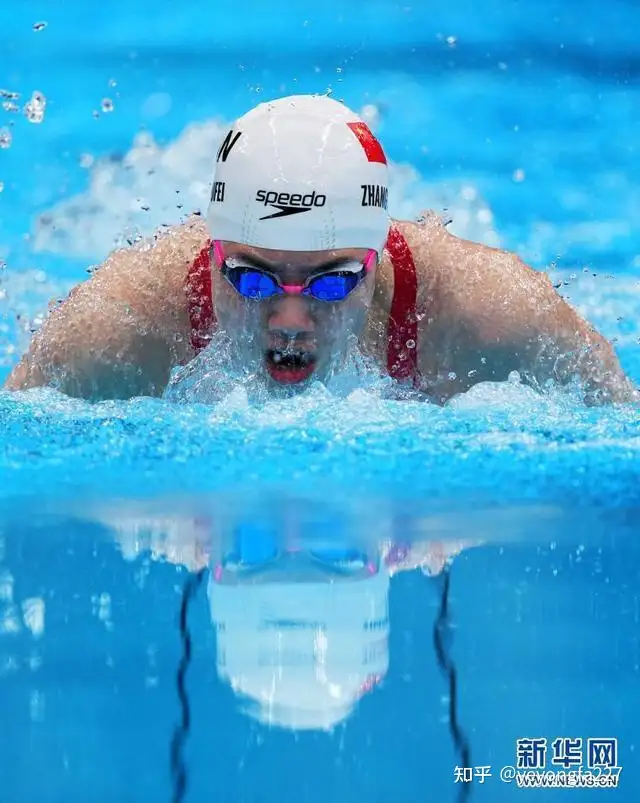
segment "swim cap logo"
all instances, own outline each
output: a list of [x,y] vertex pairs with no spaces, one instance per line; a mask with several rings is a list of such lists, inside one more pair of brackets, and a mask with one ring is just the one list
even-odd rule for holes
[[234,146],[240,137],[242,132],[237,132],[234,137],[231,129],[227,134],[220,147],[217,154],[217,162],[221,161],[225,163]]
[[388,191],[387,187],[380,185],[365,184],[361,185],[362,193],[361,207],[375,207],[387,210],[388,204]]
[[264,220],[283,217],[310,211],[315,207],[323,207],[326,203],[327,197],[323,194],[319,194],[314,191],[305,195],[285,192],[278,193],[274,191],[262,190],[258,190],[255,200],[267,206],[278,209],[279,211],[264,216],[258,219]]
[[347,123],[348,128],[352,131],[362,146],[368,161],[373,163],[388,164],[382,147],[365,122],[355,122],[353,123]]
[[210,200],[211,203],[216,203],[214,202],[223,203],[224,201],[225,189],[226,185],[225,182],[215,181],[213,185]]

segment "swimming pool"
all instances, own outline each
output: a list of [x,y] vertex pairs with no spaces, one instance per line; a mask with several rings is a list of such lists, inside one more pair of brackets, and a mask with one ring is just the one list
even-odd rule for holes
[[[517,738],[618,738],[621,801],[638,798],[637,686],[640,663],[637,529],[640,418],[634,409],[585,410],[568,394],[535,395],[514,382],[480,387],[443,409],[389,398],[377,383],[254,407],[239,388],[214,407],[145,400],[89,406],[46,391],[0,396],[0,714],[0,802],[106,800],[326,801],[456,800],[466,791],[479,801],[513,801],[521,792],[497,777],[500,767],[515,764]],[[263,97],[283,92],[329,91],[369,115],[394,162],[392,212],[409,216],[428,206],[449,210],[456,233],[517,250],[536,267],[549,267],[563,293],[616,344],[624,367],[640,382],[637,213],[638,195],[635,34],[640,11],[620,0],[606,7],[546,0],[531,13],[515,2],[459,3],[435,10],[381,3],[271,4],[268,9],[245,0],[234,15],[209,7],[178,9],[164,1],[90,9],[74,4],[11,9],[10,57],[3,62],[0,87],[29,99],[37,89],[48,101],[40,125],[4,108],[0,128],[10,126],[11,146],[0,152],[1,368],[6,373],[50,298],[60,296],[117,242],[178,218],[206,201],[214,145],[225,122]],[[345,689],[356,683],[351,705],[337,698],[332,720],[309,730],[295,706],[255,710],[246,691],[273,656],[249,618],[231,616],[258,604],[243,596],[221,600],[203,569],[239,529],[259,543],[293,533],[358,543],[369,555],[384,547],[387,563],[361,594],[336,596],[335,669]],[[309,621],[300,587],[280,583],[270,604],[299,625],[291,639]],[[366,672],[348,651],[359,626],[338,615],[363,604],[375,634],[360,647],[371,657]],[[453,783],[465,743],[473,766],[492,766],[493,777],[466,785]],[[468,541],[448,575],[408,570],[418,563],[436,569],[442,540],[452,549]],[[185,589],[197,578],[182,632],[179,617]],[[293,707],[298,729],[273,727],[291,720]],[[189,727],[176,730],[188,705]],[[554,801],[563,790],[538,793]]]

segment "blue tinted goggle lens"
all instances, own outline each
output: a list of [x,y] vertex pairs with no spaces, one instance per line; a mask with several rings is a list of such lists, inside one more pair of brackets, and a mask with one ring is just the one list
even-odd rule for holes
[[347,297],[357,286],[364,276],[364,270],[359,273],[354,273],[350,272],[329,274],[313,279],[303,293],[312,295],[316,299],[324,301],[340,301]]
[[[252,524],[243,524],[238,527],[235,533],[233,552],[228,556],[234,563],[238,563],[247,570],[251,569],[255,570],[272,562],[281,553],[276,533],[271,527]],[[355,548],[334,546],[334,547],[317,547],[310,549],[308,554],[317,562],[338,571],[358,570],[368,564],[367,555]]]
[[245,268],[231,268],[226,271],[226,275],[235,289],[242,295],[247,298],[256,299],[267,298],[282,291],[273,277],[261,271]]
[[[262,271],[246,267],[225,267],[224,274],[238,293],[247,298],[258,300],[285,293],[283,289],[271,275]],[[312,279],[302,291],[302,295],[310,296],[317,300],[332,302],[344,300],[358,285],[365,275],[365,269],[359,272],[338,272],[322,275]]]

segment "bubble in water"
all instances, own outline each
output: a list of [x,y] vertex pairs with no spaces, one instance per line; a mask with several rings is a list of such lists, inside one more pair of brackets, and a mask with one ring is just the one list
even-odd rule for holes
[[47,27],[48,22],[42,21],[44,22],[40,22],[34,23],[32,27],[34,31],[38,32],[42,30]]
[[525,180],[525,172],[523,169],[519,168],[514,171],[513,176],[513,180],[519,183]]
[[92,167],[96,158],[91,154],[86,153],[81,155],[80,160],[80,166],[84,169],[88,169]]
[[12,140],[12,135],[8,128],[0,128],[0,149],[7,149],[11,146]]
[[450,381],[454,381],[457,377],[457,375],[454,371],[448,373],[448,378]]
[[108,113],[112,112],[114,109],[114,105],[112,100],[108,98],[104,98],[101,103],[101,108],[103,112]]
[[108,85],[111,88],[113,88],[117,86],[117,81],[113,78],[109,80]]
[[[4,184],[1,180],[0,183],[0,194],[4,189]],[[2,269],[3,265],[2,261],[0,259],[0,269]]]
[[416,346],[416,341],[412,339],[408,339],[410,340],[407,340],[406,345],[408,349],[414,349]]
[[24,113],[30,123],[39,124],[44,120],[46,105],[46,98],[40,91],[34,91],[30,100],[25,104]]
[[0,97],[7,100],[16,100],[20,97],[19,93],[4,89],[0,89]]
[[19,107],[14,101],[5,100],[2,104],[3,110],[11,113],[15,113],[19,111]]
[[457,37],[453,35],[448,35],[450,36],[447,36],[445,41],[449,47],[455,47],[458,41]]

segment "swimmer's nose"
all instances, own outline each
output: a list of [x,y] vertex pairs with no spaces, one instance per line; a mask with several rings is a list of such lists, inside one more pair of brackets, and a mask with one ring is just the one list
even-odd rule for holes
[[270,331],[286,332],[291,335],[302,333],[309,333],[315,331],[315,322],[309,311],[309,305],[305,299],[293,296],[278,299],[268,317],[268,327]]

